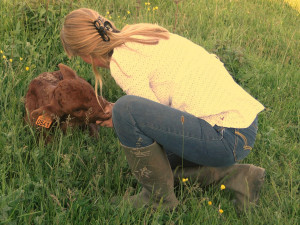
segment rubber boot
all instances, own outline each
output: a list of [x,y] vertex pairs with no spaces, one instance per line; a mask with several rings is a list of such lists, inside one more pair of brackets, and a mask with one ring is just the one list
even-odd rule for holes
[[132,203],[133,207],[138,208],[147,205],[151,205],[155,208],[157,208],[161,202],[162,208],[169,210],[173,209],[178,205],[178,201],[174,193],[174,182],[173,173],[166,155],[164,151],[160,146],[160,145],[155,142],[151,145],[146,147],[138,148],[131,148],[121,145],[124,150],[129,166],[132,172],[137,179],[141,184],[143,188],[141,192],[136,195],[128,197],[129,202]]
[[188,178],[193,181],[197,181],[201,183],[201,186],[205,186],[215,182],[218,182],[222,180],[222,184],[224,184],[227,189],[234,191],[236,199],[236,206],[238,210],[242,211],[250,206],[255,204],[259,198],[259,192],[264,182],[265,174],[265,169],[249,164],[235,164],[228,167],[210,167],[202,166],[196,167],[180,168],[174,171],[174,177],[178,179],[183,178]]

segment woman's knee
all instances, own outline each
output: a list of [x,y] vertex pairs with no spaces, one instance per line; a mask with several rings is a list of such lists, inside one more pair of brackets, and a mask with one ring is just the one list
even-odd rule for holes
[[132,103],[136,102],[137,96],[129,95],[125,95],[123,96],[116,101],[113,108],[113,114],[114,112],[125,111],[123,110],[128,109],[128,105],[129,107]]
[[132,109],[134,109],[134,107],[133,105],[138,102],[138,99],[139,97],[131,95],[126,95],[119,98],[115,103],[112,112],[112,117],[114,125],[121,121],[132,121]]
[[118,117],[124,115],[125,111],[129,110],[128,109],[128,105],[130,105],[131,97],[132,96],[125,95],[118,99],[115,103],[112,111],[113,119]]
[[[135,119],[135,112],[140,110],[137,109],[139,103],[142,98],[135,96],[130,95],[126,95],[117,100],[113,108],[112,117],[115,131],[121,143],[126,146],[131,147],[137,147],[137,143],[139,143],[140,147],[144,147],[150,145],[153,141],[153,140],[144,135],[142,131],[139,128]],[[139,141],[143,139],[143,142]]]
[[137,97],[139,96],[129,95],[125,95],[118,99],[115,103],[112,111],[113,119],[119,119],[120,117],[123,118],[129,116],[128,114],[131,114],[132,109],[135,109],[137,105],[143,98]]

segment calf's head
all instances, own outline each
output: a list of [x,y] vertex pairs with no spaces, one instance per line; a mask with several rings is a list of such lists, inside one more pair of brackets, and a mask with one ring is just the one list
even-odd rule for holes
[[102,97],[98,97],[98,102],[94,90],[90,84],[86,81],[78,76],[76,74],[72,69],[62,64],[58,64],[63,78],[57,85],[53,91],[53,94],[50,103],[35,110],[31,112],[31,117],[35,119],[40,115],[45,114],[53,119],[57,117],[61,118],[63,120],[69,117],[70,122],[74,124],[81,124],[94,123],[97,121],[103,121],[109,119],[111,116],[111,109],[112,105]]

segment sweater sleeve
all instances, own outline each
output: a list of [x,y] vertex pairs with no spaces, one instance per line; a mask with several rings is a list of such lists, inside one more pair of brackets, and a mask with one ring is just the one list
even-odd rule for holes
[[152,71],[153,73],[153,68],[151,68],[142,63],[144,60],[141,60],[141,58],[138,58],[137,54],[130,54],[131,58],[130,63],[123,64],[124,58],[129,58],[126,55],[122,56],[123,51],[116,51],[116,55],[118,55],[118,62],[113,60],[110,67],[112,76],[121,89],[128,95],[133,95],[141,97],[160,103],[160,102],[153,91],[150,81],[149,76],[150,78]]
[[141,76],[127,77],[125,76],[127,75],[120,75],[116,81],[117,83],[124,92],[128,95],[133,95],[141,97],[160,103],[153,91],[150,85],[150,83],[149,79],[145,76],[139,75]]

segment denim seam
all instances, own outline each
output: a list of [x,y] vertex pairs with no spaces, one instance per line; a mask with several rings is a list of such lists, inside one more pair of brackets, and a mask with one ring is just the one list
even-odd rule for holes
[[[238,142],[238,139],[236,134],[235,137],[235,143],[233,151],[234,159],[236,163],[238,161],[236,155],[236,150]],[[235,131],[236,133],[236,128]]]
[[[165,133],[172,134],[179,137],[183,137],[183,135],[172,133],[174,132],[170,132],[163,130],[159,128],[157,128],[150,124],[146,125],[148,124],[144,124],[142,125],[141,123],[141,126],[148,127],[150,127],[155,130],[158,130]],[[188,136],[184,136],[184,138],[195,139],[193,140],[204,141],[221,141],[222,139],[223,138],[219,139],[213,139],[209,140],[201,139],[194,137]]]

